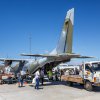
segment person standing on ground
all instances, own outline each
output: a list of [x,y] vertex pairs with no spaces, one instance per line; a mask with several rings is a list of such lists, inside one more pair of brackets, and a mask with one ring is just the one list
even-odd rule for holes
[[17,73],[18,85],[18,87],[20,87],[21,81],[21,76],[20,72],[18,73]]
[[21,87],[23,87],[23,81],[26,73],[22,70],[20,72],[21,78],[20,82],[21,80]]
[[35,74],[35,83],[36,81],[35,85],[35,89],[39,89],[39,80],[40,74],[38,70]]
[[75,75],[79,75],[79,71],[76,67],[75,70]]
[[29,74],[29,70],[27,68],[26,73],[26,79],[29,80],[30,79]]
[[55,80],[58,81],[58,70],[55,70]]
[[52,70],[50,70],[47,72],[49,80],[53,80],[53,75]]
[[65,74],[64,73],[62,69],[60,71],[60,82],[61,80],[61,76]]
[[43,86],[44,78],[44,70],[42,69],[40,69],[40,80]]

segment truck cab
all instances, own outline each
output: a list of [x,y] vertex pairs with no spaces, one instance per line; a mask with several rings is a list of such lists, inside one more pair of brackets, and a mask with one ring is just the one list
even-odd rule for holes
[[100,86],[100,61],[92,61],[88,62],[85,62],[83,68],[83,74],[84,84],[85,88],[87,88],[92,89],[94,85],[95,86]]

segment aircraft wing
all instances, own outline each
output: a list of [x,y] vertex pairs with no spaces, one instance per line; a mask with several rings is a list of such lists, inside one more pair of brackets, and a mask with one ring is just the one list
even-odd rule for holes
[[12,62],[17,62],[21,64],[25,63],[28,59],[14,59],[4,58],[0,58],[0,61],[5,62],[3,64],[7,66],[12,64]]
[[16,62],[25,61],[25,59],[14,59],[4,58],[0,58],[0,61],[11,61]]

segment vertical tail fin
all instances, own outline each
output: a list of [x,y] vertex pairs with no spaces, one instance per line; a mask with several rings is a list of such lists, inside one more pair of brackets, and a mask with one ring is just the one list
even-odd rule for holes
[[60,39],[57,46],[56,50],[57,54],[62,53],[72,53],[72,37],[73,33],[72,35],[73,31],[74,17],[74,8],[72,8],[72,9],[68,11],[64,22],[63,28],[61,34]]

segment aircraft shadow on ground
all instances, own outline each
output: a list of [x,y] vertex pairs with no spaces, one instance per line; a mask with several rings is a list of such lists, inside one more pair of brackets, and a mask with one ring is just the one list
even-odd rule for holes
[[[52,85],[65,85],[65,86],[73,87],[74,88],[80,89],[83,90],[84,89],[84,85],[76,84],[76,83],[73,83],[73,85],[71,86],[68,85],[67,82],[64,81],[49,81],[45,83],[43,86],[41,85],[41,83],[40,83],[40,87],[38,88],[43,89],[43,87],[45,87],[45,86],[52,86]],[[100,87],[94,87],[94,89],[93,92],[100,92]],[[30,87],[34,87],[34,85],[29,85]],[[42,87],[41,86],[42,86]]]
[[[81,89],[84,89],[84,85],[80,85],[80,84],[73,83],[73,85],[71,86],[68,85],[67,82],[63,81],[51,81],[53,82],[48,82],[42,86],[46,86],[59,85],[63,85],[75,88],[83,90]],[[100,92],[100,87],[94,87],[93,92]],[[41,85],[40,84],[40,86],[41,86]]]
[[[79,84],[75,83],[74,82],[72,86],[69,87],[71,87],[83,90],[84,89],[84,85]],[[93,91],[90,92],[100,92],[100,87],[93,87]],[[66,81],[66,86],[69,86],[67,83]]]
[[[29,85],[29,86],[34,88],[35,90],[35,86],[33,85]],[[43,89],[44,88],[39,86],[38,90],[39,89]]]
[[94,87],[94,90],[92,91],[96,92],[100,92],[100,87]]
[[44,85],[44,86],[48,86],[57,85],[66,85],[66,82],[58,81],[50,81],[45,84]]
[[[84,85],[79,85],[81,84],[74,83],[71,87],[79,89],[84,89]],[[100,92],[100,87],[93,87],[93,91],[90,92]]]
[[[41,82],[39,86],[46,86],[59,85],[65,85],[66,83],[65,82],[57,81],[51,81],[47,82],[45,84],[41,85]],[[34,87],[34,85],[29,85],[30,87]]]

